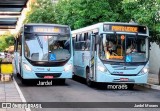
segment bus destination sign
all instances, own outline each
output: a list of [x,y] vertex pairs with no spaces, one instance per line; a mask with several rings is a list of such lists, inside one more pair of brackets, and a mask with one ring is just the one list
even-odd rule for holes
[[39,32],[52,33],[60,33],[60,28],[56,27],[33,27],[33,32]]
[[111,26],[111,30],[114,31],[127,32],[134,32],[134,33],[138,32],[138,27],[124,26]]
[[68,27],[58,27],[44,26],[25,26],[25,32],[30,33],[67,33],[67,35],[70,31]]
[[121,32],[125,32],[138,33],[146,34],[147,32],[147,30],[145,26],[139,26],[125,25],[118,25],[114,24],[116,25],[110,24],[105,24],[104,27],[104,31],[110,31]]

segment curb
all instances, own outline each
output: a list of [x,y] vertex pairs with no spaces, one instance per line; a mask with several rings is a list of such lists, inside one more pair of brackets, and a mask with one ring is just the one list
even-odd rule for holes
[[[20,89],[15,79],[13,77],[13,81],[19,94],[22,101],[22,102],[26,102],[25,98],[24,98],[23,94]],[[31,111],[31,109],[29,108],[25,108],[26,111]]]
[[156,85],[147,83],[148,84],[141,85],[141,86],[152,89],[159,90],[160,90],[160,85]]

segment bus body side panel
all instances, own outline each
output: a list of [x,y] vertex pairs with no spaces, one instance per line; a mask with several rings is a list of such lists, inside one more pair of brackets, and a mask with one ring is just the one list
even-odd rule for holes
[[85,77],[84,74],[84,64],[82,62],[82,51],[75,51],[74,56],[74,72],[77,76],[84,77]]
[[89,66],[90,54],[90,52],[88,51],[75,51],[74,58],[74,71],[75,75],[86,78],[86,67]]

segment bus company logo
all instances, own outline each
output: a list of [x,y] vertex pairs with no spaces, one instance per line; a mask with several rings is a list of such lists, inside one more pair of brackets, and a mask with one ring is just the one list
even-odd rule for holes
[[37,68],[37,70],[46,70],[43,68]]
[[47,71],[50,71],[50,68],[47,68]]

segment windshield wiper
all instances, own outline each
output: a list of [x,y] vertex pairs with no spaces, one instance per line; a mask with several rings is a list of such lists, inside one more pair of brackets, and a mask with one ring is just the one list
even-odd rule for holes
[[42,50],[43,48],[43,46],[38,36],[36,34],[36,37],[38,41],[39,45],[41,48]]
[[40,38],[36,35],[35,35],[38,41],[38,43],[42,51],[43,55],[44,55],[43,49],[43,45],[41,41],[40,42]]

